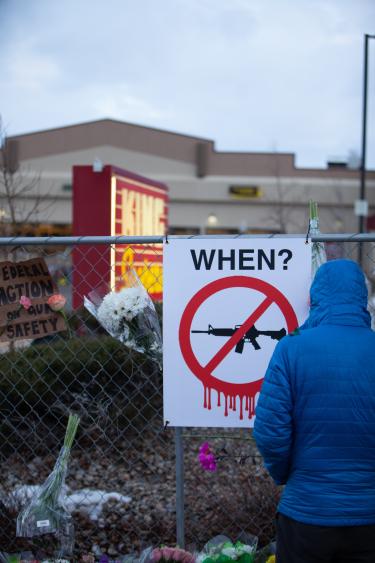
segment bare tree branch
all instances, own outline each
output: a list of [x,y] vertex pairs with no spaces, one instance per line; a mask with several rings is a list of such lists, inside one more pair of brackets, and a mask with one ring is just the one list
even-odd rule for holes
[[276,182],[275,188],[275,201],[272,205],[272,209],[270,213],[267,217],[267,220],[272,222],[280,233],[287,233],[291,226],[298,229],[298,224],[293,219],[293,215],[295,212],[295,205],[286,205],[290,191],[290,188],[282,184],[280,166],[279,153],[274,149],[274,174]]
[[16,150],[16,146],[6,137],[6,131],[0,114],[0,234],[4,236],[12,236],[20,233],[23,226],[29,223],[35,223],[37,214],[44,213],[52,207],[53,202],[45,202],[39,191],[41,177],[40,173],[28,173],[24,170],[20,170]]

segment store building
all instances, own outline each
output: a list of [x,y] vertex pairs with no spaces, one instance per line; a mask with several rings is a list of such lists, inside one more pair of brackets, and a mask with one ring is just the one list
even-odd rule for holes
[[[117,166],[167,185],[169,192],[169,233],[174,234],[219,233],[300,233],[306,231],[309,198],[319,202],[321,230],[325,232],[357,232],[359,220],[354,211],[354,203],[359,197],[359,171],[351,169],[343,162],[330,162],[325,169],[296,168],[294,153],[273,153],[217,152],[212,140],[155,129],[108,119],[9,137],[7,147],[13,170],[17,170],[25,181],[38,177],[37,187],[24,194],[22,203],[26,209],[31,209],[39,192],[42,201],[23,227],[24,234],[70,234],[72,222],[72,170],[74,165],[89,165],[98,170],[105,165]],[[375,171],[368,171],[366,177],[366,198],[369,204],[369,216],[375,215]],[[5,201],[0,199],[0,208],[5,208]],[[0,220],[6,220],[6,214],[3,210]],[[86,197],[90,197],[90,185]]]

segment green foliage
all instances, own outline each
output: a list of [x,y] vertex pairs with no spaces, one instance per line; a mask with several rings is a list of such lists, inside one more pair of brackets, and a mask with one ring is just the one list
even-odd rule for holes
[[[64,429],[61,419],[71,411],[76,412],[81,418],[83,430],[94,425],[104,427],[107,418],[111,428],[122,428],[127,427],[139,430],[155,415],[161,416],[162,394],[161,374],[157,367],[143,356],[129,350],[112,337],[101,335],[96,337],[85,337],[68,339],[54,338],[41,344],[37,341],[27,349],[11,352],[0,357],[1,374],[0,383],[0,412],[2,413],[0,430],[4,433],[15,417],[22,419],[24,424],[32,420],[43,421],[46,428],[51,429],[58,428],[58,436]],[[11,436],[8,430],[5,435]],[[18,433],[20,425],[16,425]]]

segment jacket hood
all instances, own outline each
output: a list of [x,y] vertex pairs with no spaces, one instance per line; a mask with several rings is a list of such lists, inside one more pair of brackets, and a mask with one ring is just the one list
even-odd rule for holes
[[312,328],[322,324],[335,324],[367,327],[371,327],[371,318],[367,308],[368,294],[364,275],[357,263],[351,260],[341,259],[326,262],[318,269],[310,289],[310,312],[309,316],[301,328]]

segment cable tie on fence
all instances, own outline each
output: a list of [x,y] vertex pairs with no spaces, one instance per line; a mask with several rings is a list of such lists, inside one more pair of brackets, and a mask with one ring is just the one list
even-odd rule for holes
[[165,243],[168,244],[169,244],[168,235],[168,233],[166,233],[165,238]]
[[167,430],[167,428],[170,422],[169,420],[166,420],[164,426],[163,430],[165,430],[163,431]]
[[308,238],[309,238],[310,230],[311,224],[310,226],[310,222],[309,220],[308,229],[306,235],[305,245],[306,244],[308,244],[309,243]]

